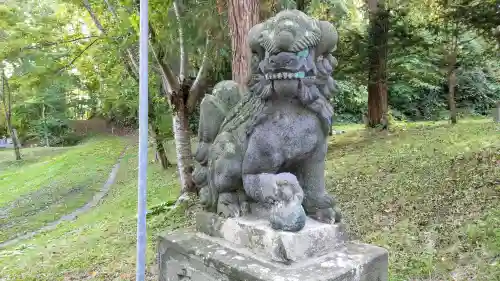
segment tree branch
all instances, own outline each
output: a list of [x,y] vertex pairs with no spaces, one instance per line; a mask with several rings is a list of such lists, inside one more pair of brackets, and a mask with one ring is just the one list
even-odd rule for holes
[[139,82],[138,72],[134,71],[134,67],[130,64],[132,64],[130,60],[125,59],[124,61],[125,67],[130,76],[137,82]]
[[101,36],[96,36],[92,35],[90,36],[81,37],[63,41],[51,42],[45,42],[39,43],[34,46],[26,46],[22,48],[21,49],[21,50],[32,49],[40,49],[38,48],[53,46],[66,43],[69,43],[86,39],[97,38]]
[[130,48],[126,48],[126,50],[125,50],[129,59],[130,63],[133,68],[135,73],[139,73],[139,67],[132,51]]
[[101,23],[91,8],[90,4],[88,0],[83,0],[83,4],[86,9],[94,22],[97,28],[104,34],[106,34],[106,31]]
[[173,5],[176,17],[178,24],[179,45],[180,55],[180,62],[179,79],[180,83],[183,83],[185,78],[187,62],[187,55],[185,50],[184,33],[180,11],[178,0],[174,0]]
[[93,41],[88,45],[76,56],[72,59],[70,63],[66,65],[57,71],[57,73],[61,72],[62,71],[73,64],[76,60],[82,56],[84,52],[90,48],[93,44],[97,42],[99,38]]
[[189,96],[187,102],[187,107],[189,112],[193,111],[198,101],[204,92],[202,90],[202,86],[206,77],[206,73],[208,68],[208,54],[209,44],[210,40],[207,33],[206,43],[202,61],[195,80],[189,91]]
[[114,8],[109,1],[110,0],[104,0],[104,2],[105,2],[107,6],[109,11],[112,13],[115,18],[115,19],[119,19],[118,18],[117,14]]
[[[164,62],[165,52],[162,47],[160,43],[157,39],[156,33],[151,23],[149,23],[150,39],[149,43],[154,57],[159,67],[162,78],[162,82],[167,86],[165,90],[168,94],[172,94],[174,92],[178,92],[180,89],[180,84],[179,80],[176,76],[172,70],[169,65]],[[157,51],[155,47],[159,48]]]

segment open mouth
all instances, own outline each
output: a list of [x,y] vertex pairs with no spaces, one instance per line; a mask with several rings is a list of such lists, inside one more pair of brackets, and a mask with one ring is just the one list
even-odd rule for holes
[[283,80],[302,79],[313,79],[316,77],[312,76],[307,76],[306,77],[305,72],[301,71],[297,72],[289,72],[275,73],[271,73],[265,74],[266,81],[267,80]]

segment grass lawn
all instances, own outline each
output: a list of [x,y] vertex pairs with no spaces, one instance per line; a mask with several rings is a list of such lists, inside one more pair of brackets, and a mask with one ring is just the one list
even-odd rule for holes
[[[331,140],[327,166],[327,177],[332,194],[336,195],[353,238],[385,247],[390,251],[390,280],[471,280],[499,280],[500,272],[500,143],[500,128],[490,121],[479,120],[467,122],[452,127],[441,123],[400,124],[394,131],[382,134],[366,132],[359,126],[338,126],[334,128],[347,130],[346,134],[334,136]],[[137,169],[136,147],[127,151],[115,183],[103,203],[71,222],[64,222],[54,230],[0,251],[0,280],[123,280],[135,280],[135,252]],[[178,193],[178,183],[174,168],[164,171],[157,164],[150,164],[148,180],[148,206],[175,198]],[[156,280],[153,273],[155,244],[154,237],[160,231],[190,225],[192,216],[185,217],[177,213],[159,215],[148,220],[148,259],[150,263],[150,280]],[[12,196],[6,201],[1,197],[3,206],[36,189],[25,187],[25,191]],[[80,162],[82,169],[90,162]],[[95,157],[103,154],[99,151],[94,151]],[[40,176],[48,172],[40,170]],[[107,177],[108,170],[101,173]],[[81,148],[76,148],[61,155]]]
[[5,241],[13,238],[17,235],[33,231],[50,222],[54,221],[76,209],[84,205],[101,187],[107,178],[112,166],[125,146],[125,142],[118,138],[108,138],[104,139],[95,139],[75,148],[45,148],[23,149],[23,161],[14,161],[12,151],[2,151],[0,155],[0,163],[1,167],[0,174],[0,241]]
[[389,134],[371,134],[364,131],[354,131],[334,138],[330,141],[327,174],[331,193],[335,195],[341,207],[353,238],[388,248],[390,255],[390,280],[474,280],[500,280],[500,126],[484,120],[477,120],[461,123],[453,127],[441,122],[404,124]]
[[[137,203],[137,146],[132,146],[125,154],[114,185],[102,203],[73,221],[61,223],[56,229],[36,236],[32,239],[0,251],[0,280],[38,281],[69,280],[84,280],[93,276],[93,280],[135,280],[136,207]],[[178,185],[174,167],[167,171],[161,170],[160,164],[151,164],[148,171],[148,205],[158,204],[165,200],[175,199],[178,194]],[[149,223],[149,238],[148,256],[151,262],[154,257],[154,234],[169,227],[178,227],[185,224],[182,216],[172,215],[170,221],[165,221],[159,216],[152,219]],[[101,157],[103,152],[94,150],[94,157]],[[107,177],[111,166],[102,172],[102,176]],[[82,162],[80,166],[84,169],[83,165],[92,166],[92,163],[86,163]],[[150,160],[155,156],[150,153]],[[112,162],[117,158],[113,157]]]

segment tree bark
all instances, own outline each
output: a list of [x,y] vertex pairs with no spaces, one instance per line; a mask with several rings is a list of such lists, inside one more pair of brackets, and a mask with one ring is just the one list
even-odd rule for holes
[[451,124],[456,124],[457,122],[457,113],[455,95],[455,89],[457,84],[456,73],[456,53],[454,52],[448,55],[448,69],[447,73],[448,83],[448,99],[450,114],[450,120]]
[[13,144],[14,151],[16,160],[21,160],[20,145],[19,138],[18,140],[17,130],[13,128],[11,123],[9,119],[8,124],[9,122],[8,126],[10,131]]
[[149,107],[148,114],[149,123],[151,127],[151,131],[154,133],[155,147],[156,152],[155,155],[155,160],[160,160],[161,165],[163,169],[168,169],[171,164],[167,157],[164,145],[164,138],[160,131],[160,130],[156,122],[157,119],[155,109],[153,105],[153,101],[150,99],[148,107]]
[[246,85],[248,81],[250,73],[250,65],[251,55],[247,41],[247,36],[250,29],[259,22],[260,5],[259,0],[228,0],[228,5],[229,11],[228,15],[229,19],[229,25],[231,37],[232,55],[232,79],[242,86]]
[[372,127],[382,126],[383,130],[388,128],[387,120],[388,103],[387,96],[387,64],[388,42],[389,13],[385,7],[383,1],[369,0],[368,3],[370,17],[369,32],[368,59],[369,60],[368,87],[368,103],[367,126]]
[[11,94],[5,74],[2,70],[0,79],[2,83],[2,94],[1,96],[4,107],[6,121],[8,130],[11,136],[16,160],[21,160],[20,147],[19,141],[18,139],[16,130],[13,128],[11,118],[12,109],[11,102]]
[[167,169],[171,166],[171,164],[168,159],[166,153],[163,143],[163,140],[160,138],[156,137],[155,139],[156,145],[156,150],[158,159],[159,158],[162,168],[166,170]]
[[181,194],[186,193],[197,193],[196,188],[192,176],[192,156],[189,127],[188,118],[188,110],[182,95],[172,97],[172,102],[174,103],[173,128],[176,149],[177,163],[181,185]]
[[43,123],[44,135],[45,147],[49,147],[50,146],[48,134],[47,122],[46,121],[45,108],[46,108],[44,103],[42,103],[42,117]]

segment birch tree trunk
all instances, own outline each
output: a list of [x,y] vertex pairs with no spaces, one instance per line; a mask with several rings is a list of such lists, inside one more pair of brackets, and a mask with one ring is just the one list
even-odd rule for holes
[[181,185],[181,194],[186,193],[193,193],[197,192],[193,181],[192,174],[193,169],[192,166],[192,155],[190,137],[190,132],[188,118],[188,111],[182,97],[176,97],[175,103],[176,101],[173,117],[173,128],[176,150],[177,164]]
[[248,81],[250,73],[250,66],[251,54],[247,42],[247,34],[252,27],[259,22],[260,5],[259,0],[228,0],[229,16],[229,25],[231,38],[232,54],[232,79],[242,86],[246,85]]

